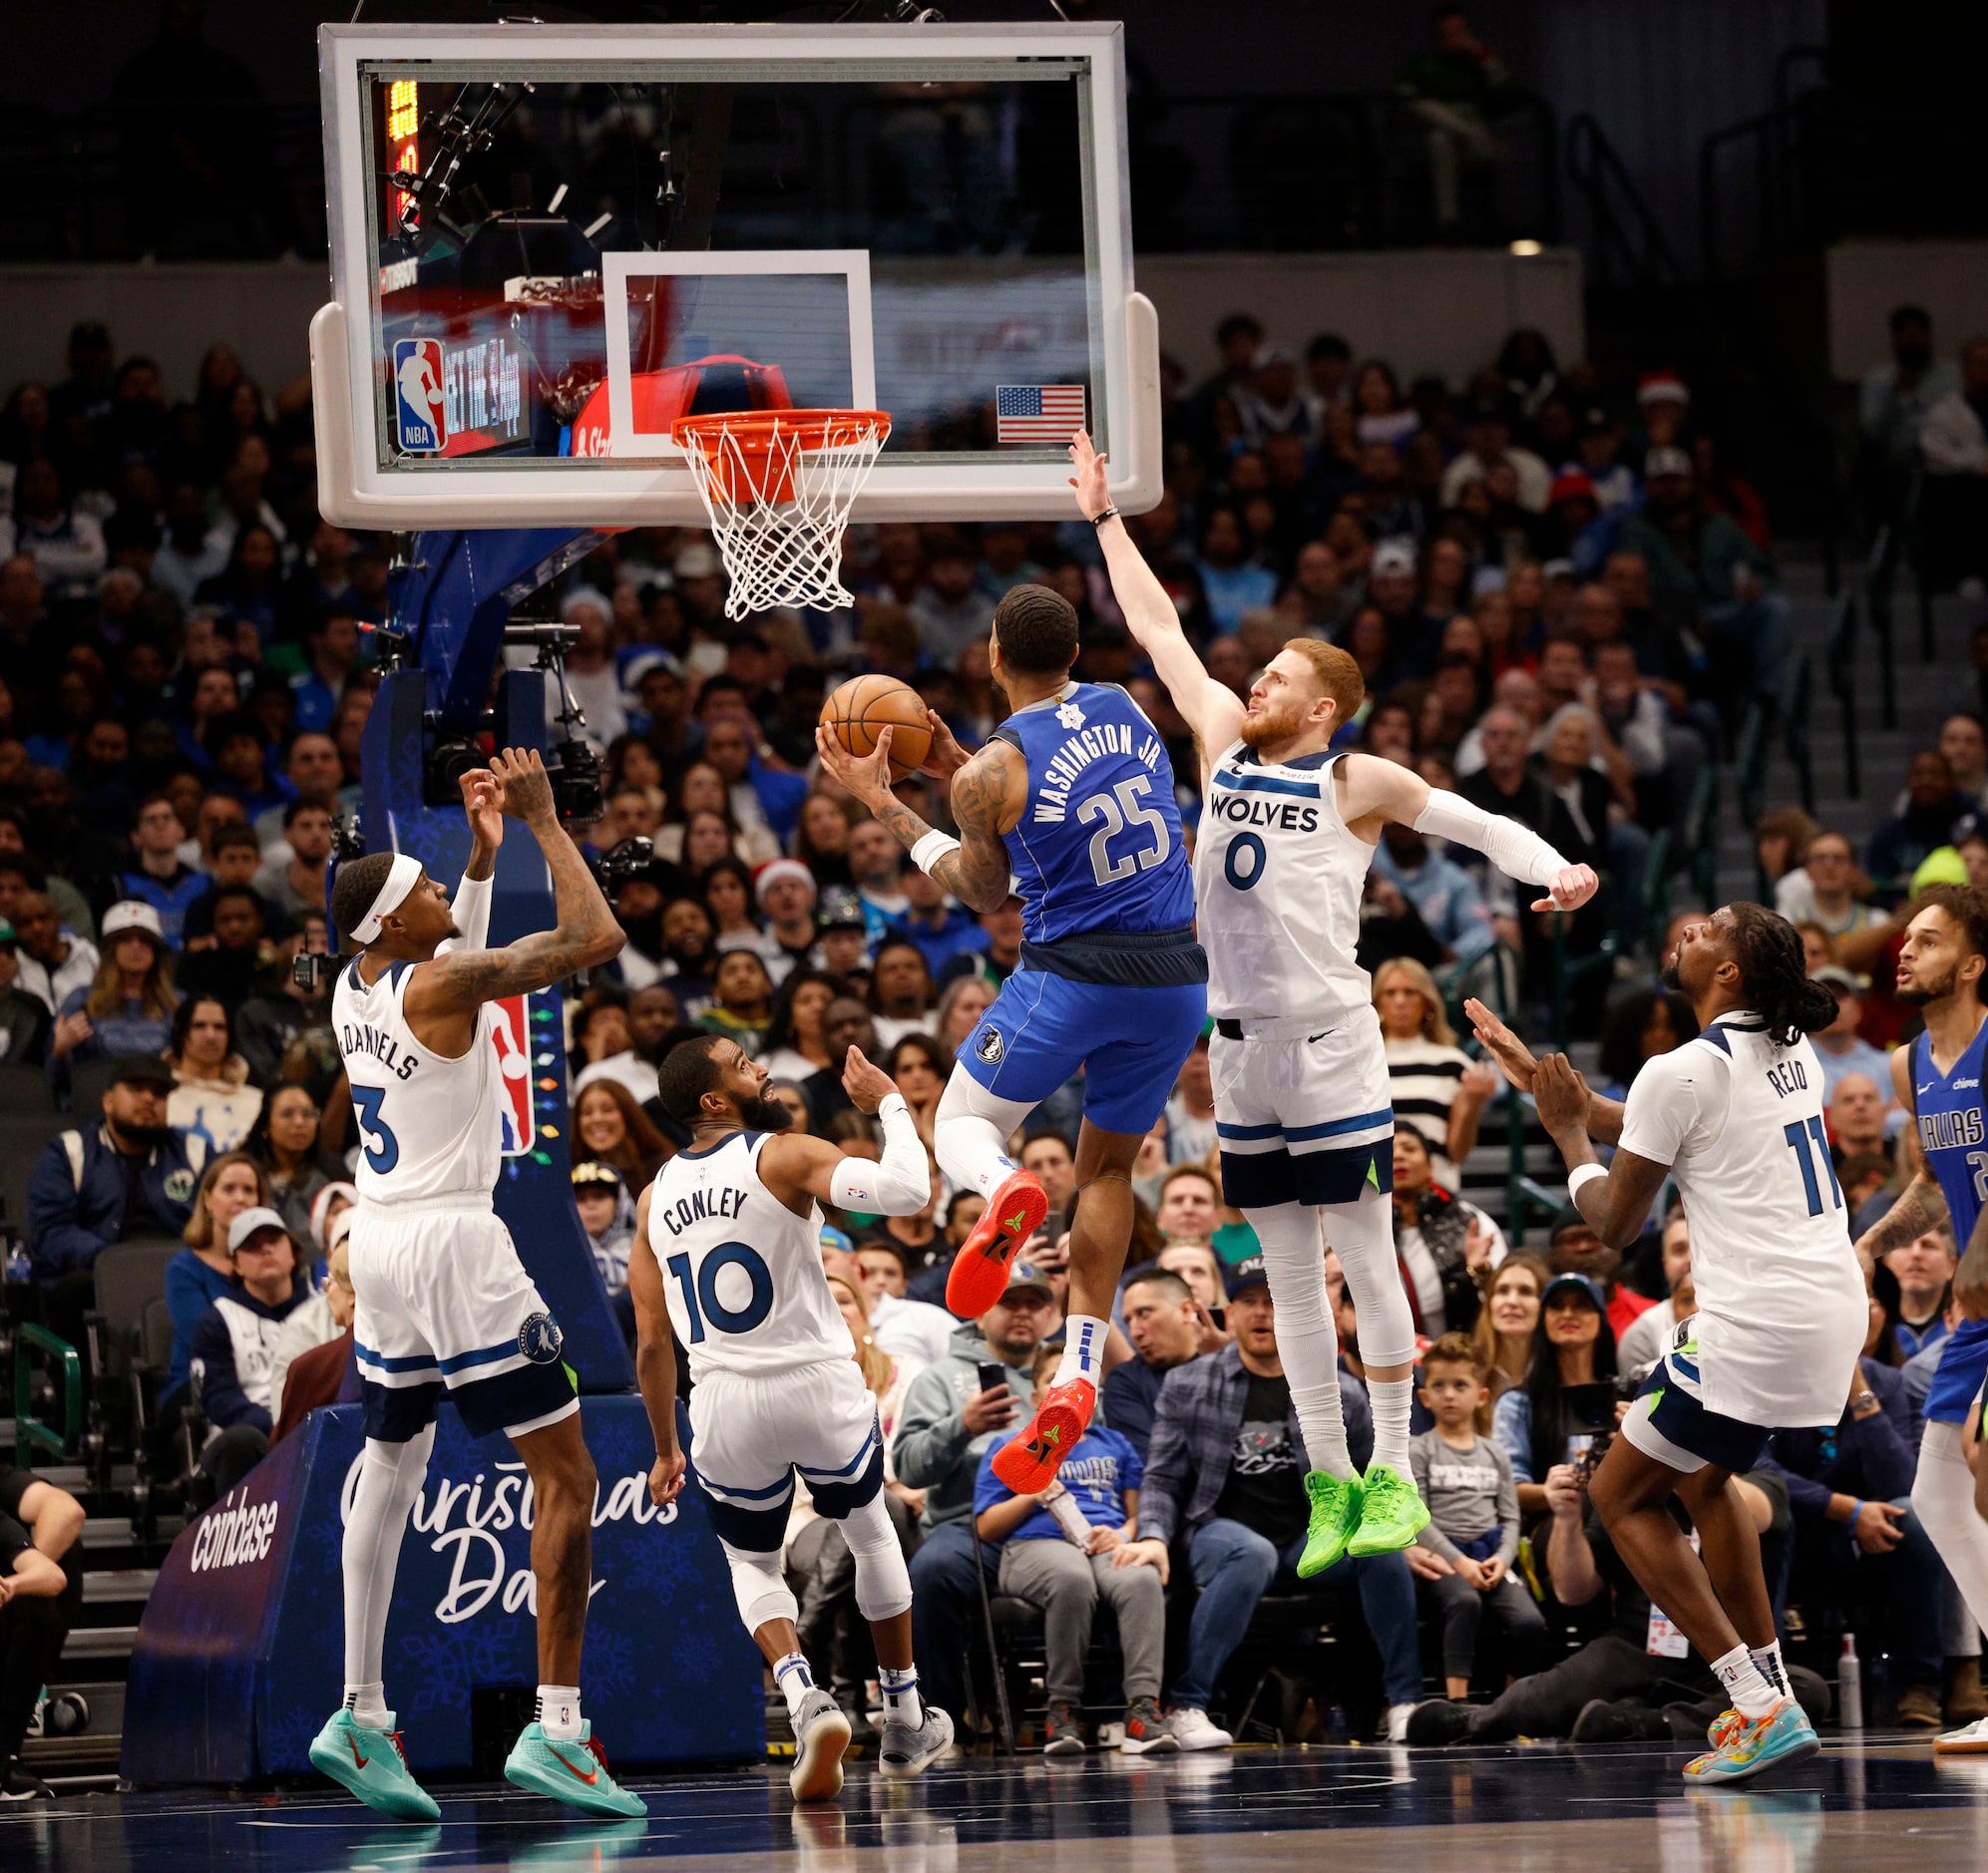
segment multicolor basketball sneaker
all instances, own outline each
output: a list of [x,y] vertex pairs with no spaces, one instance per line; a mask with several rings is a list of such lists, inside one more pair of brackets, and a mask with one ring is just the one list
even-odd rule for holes
[[1039,1407],[1027,1426],[995,1454],[991,1465],[996,1477],[1016,1495],[1032,1494],[1046,1488],[1061,1462],[1087,1430],[1096,1405],[1096,1388],[1088,1379],[1078,1378],[1047,1388]]
[[1748,1779],[1770,1768],[1806,1759],[1819,1751],[1819,1740],[1802,1709],[1793,1699],[1784,1697],[1771,1712],[1761,1718],[1742,1717],[1715,1749],[1692,1760],[1683,1771],[1687,1781],[1699,1784],[1714,1784]]
[[947,1308],[963,1318],[978,1318],[999,1301],[1007,1285],[1008,1267],[1021,1246],[1036,1232],[1048,1213],[1047,1197],[1033,1173],[1018,1168],[994,1192],[983,1215],[958,1252],[947,1283]]

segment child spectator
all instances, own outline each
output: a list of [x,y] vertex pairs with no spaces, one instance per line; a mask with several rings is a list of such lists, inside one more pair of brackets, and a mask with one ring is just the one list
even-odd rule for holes
[[1449,1573],[1426,1584],[1441,1616],[1445,1692],[1452,1700],[1466,1698],[1476,1663],[1479,1627],[1487,1610],[1506,1632],[1507,1670],[1517,1677],[1540,1669],[1547,1640],[1546,1623],[1522,1580],[1509,1573],[1520,1536],[1518,1502],[1509,1456],[1477,1427],[1490,1398],[1484,1359],[1467,1335],[1453,1331],[1438,1338],[1421,1359],[1421,1401],[1435,1419],[1435,1427],[1410,1440],[1410,1461],[1416,1490],[1429,1509],[1430,1521],[1416,1539],[1419,1546],[1448,1563]]
[[[1158,1706],[1165,1629],[1162,1571],[1129,1545],[1136,1539],[1138,1494],[1144,1466],[1129,1441],[1113,1430],[1096,1423],[1075,1443],[1046,1492],[1014,1496],[993,1472],[994,1444],[982,1456],[975,1491],[976,1529],[983,1541],[1000,1546],[999,1590],[1041,1608],[1045,1618],[1047,1711],[1044,1723],[1044,1755],[1081,1754],[1085,1747],[1075,1714],[1082,1697],[1093,1613],[1100,1597],[1110,1604],[1118,1626],[1126,1702],[1123,1753],[1173,1753],[1179,1746]],[[1039,1366],[1036,1403],[1054,1367],[1046,1361]]]
[[579,1217],[587,1234],[604,1289],[611,1295],[627,1288],[627,1267],[633,1227],[633,1209],[618,1173],[610,1163],[588,1159],[574,1165],[571,1176]]

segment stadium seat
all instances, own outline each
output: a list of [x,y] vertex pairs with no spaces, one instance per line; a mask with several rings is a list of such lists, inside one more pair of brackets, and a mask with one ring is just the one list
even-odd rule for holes
[[48,1078],[42,1068],[20,1064],[0,1065],[0,1117],[27,1117],[53,1112],[54,1106]]
[[0,1115],[0,1202],[5,1202],[0,1217],[8,1227],[25,1234],[27,1227],[27,1189],[36,1162],[46,1142],[68,1127],[68,1121],[51,1111],[42,1116]]

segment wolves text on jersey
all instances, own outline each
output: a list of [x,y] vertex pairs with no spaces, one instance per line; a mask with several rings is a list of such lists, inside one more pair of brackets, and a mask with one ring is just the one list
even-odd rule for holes
[[1308,833],[1316,831],[1320,823],[1319,807],[1264,799],[1251,794],[1212,792],[1205,809],[1219,819],[1242,825]]
[[340,1033],[340,1048],[346,1056],[369,1055],[379,1060],[384,1067],[404,1083],[420,1063],[419,1058],[411,1053],[402,1056],[397,1041],[369,1023],[346,1023]]
[[1045,765],[1031,818],[1035,824],[1060,823],[1066,819],[1070,793],[1085,768],[1093,762],[1108,755],[1130,755],[1151,771],[1156,771],[1164,753],[1157,735],[1131,724],[1106,722],[1086,727],[1063,742]]

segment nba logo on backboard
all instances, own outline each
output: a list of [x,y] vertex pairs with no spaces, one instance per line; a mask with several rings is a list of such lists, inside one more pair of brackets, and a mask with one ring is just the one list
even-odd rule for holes
[[534,1147],[532,1078],[529,1048],[528,996],[506,998],[492,1003],[496,1018],[492,1034],[503,1096],[499,1104],[503,1137],[502,1154],[506,1157],[522,1156]]
[[448,431],[443,392],[443,347],[437,338],[406,338],[394,340],[393,356],[399,447],[406,453],[440,453],[447,443]]

